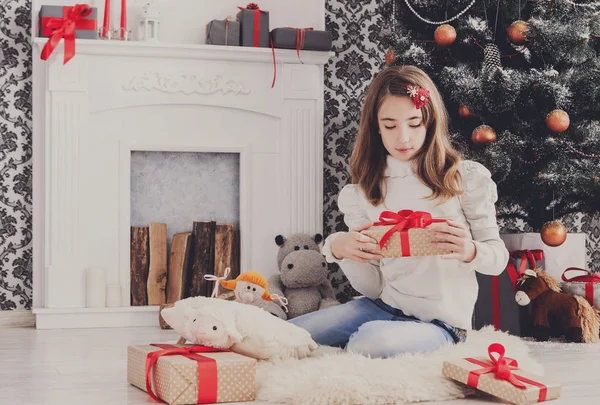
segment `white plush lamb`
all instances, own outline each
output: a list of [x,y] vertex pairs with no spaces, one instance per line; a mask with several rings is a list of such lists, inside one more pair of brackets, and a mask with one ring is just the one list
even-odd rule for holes
[[176,302],[172,308],[166,308],[161,311],[162,316],[167,323],[184,339],[195,344],[229,349],[234,352],[258,359],[289,358],[303,358],[309,356],[318,346],[307,331],[295,325],[281,319],[258,307],[224,299],[201,297],[191,297]]

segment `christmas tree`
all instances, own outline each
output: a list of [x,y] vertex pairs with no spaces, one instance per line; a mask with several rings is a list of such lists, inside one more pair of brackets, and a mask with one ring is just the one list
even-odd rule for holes
[[490,170],[498,188],[498,218],[505,221],[522,220],[534,230],[540,230],[545,223],[574,212],[592,213],[600,210],[600,2],[560,0],[457,0],[453,1],[423,0],[388,0],[380,6],[384,22],[381,39],[387,65],[416,65],[430,74],[442,93],[451,118],[451,135],[455,144],[465,157],[482,163]]

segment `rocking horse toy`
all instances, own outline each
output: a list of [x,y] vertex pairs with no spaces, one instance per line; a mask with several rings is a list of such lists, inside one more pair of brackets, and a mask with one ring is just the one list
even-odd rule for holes
[[548,274],[540,269],[528,269],[517,279],[517,290],[515,298],[519,305],[524,306],[532,304],[533,330],[533,335],[536,340],[546,341],[551,337],[559,337],[564,336],[568,342],[585,343],[599,342],[600,322],[600,317],[594,308],[582,297],[562,293],[558,282]]

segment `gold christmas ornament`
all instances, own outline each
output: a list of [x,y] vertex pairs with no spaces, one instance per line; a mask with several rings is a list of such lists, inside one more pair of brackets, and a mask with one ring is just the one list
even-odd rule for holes
[[523,45],[526,41],[526,35],[528,31],[528,25],[525,21],[517,20],[510,25],[508,29],[508,37],[511,42],[516,45]]
[[444,47],[449,46],[455,42],[457,35],[455,29],[451,25],[447,24],[443,24],[436,28],[434,35],[434,39],[436,43],[440,46]]
[[559,246],[564,243],[567,237],[567,232],[566,228],[563,224],[558,221],[554,220],[544,224],[540,233],[542,241],[547,245],[553,247]]
[[481,125],[472,132],[472,142],[479,145],[483,145],[488,143],[495,142],[497,138],[495,130],[491,127],[487,125]]
[[547,115],[546,120],[546,124],[548,129],[555,133],[561,133],[567,130],[570,124],[570,119],[568,114],[564,111],[559,109],[555,109]]

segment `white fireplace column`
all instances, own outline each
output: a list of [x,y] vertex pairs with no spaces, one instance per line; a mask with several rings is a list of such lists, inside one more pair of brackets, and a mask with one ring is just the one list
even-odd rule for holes
[[[277,81],[272,89],[273,63],[270,49],[197,45],[168,46],[155,44],[78,40],[76,56],[66,65],[62,64],[62,44],[46,63],[38,58],[45,39],[36,39],[34,50],[34,311],[38,328],[62,328],[158,325],[157,307],[129,307],[130,153],[136,150],[213,152],[240,153],[240,203],[241,271],[258,270],[268,277],[277,271],[274,237],[278,234],[322,232],[323,122],[323,67],[331,54],[302,51],[302,64],[294,51],[277,50]],[[122,306],[118,308],[85,308],[85,270],[90,267],[104,267],[108,284],[122,284]]]

